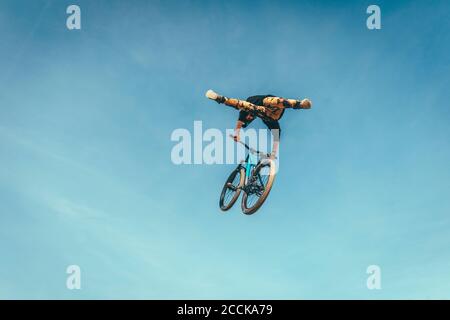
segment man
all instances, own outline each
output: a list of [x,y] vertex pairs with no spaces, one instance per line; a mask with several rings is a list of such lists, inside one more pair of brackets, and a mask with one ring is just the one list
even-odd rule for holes
[[280,134],[281,130],[279,121],[283,115],[286,108],[301,109],[310,109],[312,105],[311,101],[308,99],[298,100],[281,98],[273,95],[257,95],[249,97],[244,101],[232,98],[228,98],[220,95],[209,89],[206,93],[207,97],[219,103],[223,103],[236,109],[240,110],[235,129],[234,140],[239,142],[241,128],[245,128],[257,117],[261,118],[264,123],[272,133],[274,137],[274,141],[272,149],[272,156],[276,156],[278,151]]

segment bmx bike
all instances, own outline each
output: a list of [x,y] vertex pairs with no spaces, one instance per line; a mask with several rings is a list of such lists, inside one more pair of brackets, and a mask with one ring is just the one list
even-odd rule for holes
[[236,167],[229,176],[225,183],[220,196],[219,204],[222,211],[227,211],[233,206],[239,197],[242,190],[243,193],[241,207],[243,213],[249,215],[253,214],[262,206],[270,192],[275,178],[276,170],[275,168],[276,164],[269,154],[264,153],[249,147],[246,143],[239,141],[248,151],[245,160]]

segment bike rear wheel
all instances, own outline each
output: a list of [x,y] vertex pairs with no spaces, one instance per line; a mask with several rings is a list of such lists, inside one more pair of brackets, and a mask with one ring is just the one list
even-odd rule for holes
[[236,201],[239,197],[241,190],[241,188],[244,184],[245,178],[245,170],[240,166],[234,170],[230,175],[226,181],[222,190],[219,203],[220,208],[222,211],[226,211],[230,209],[234,205]]
[[250,215],[254,213],[259,209],[266,199],[269,194],[273,184],[275,176],[275,164],[273,160],[269,160],[264,162],[257,165],[253,171],[249,182],[245,188],[244,193],[242,199],[241,207],[244,214]]

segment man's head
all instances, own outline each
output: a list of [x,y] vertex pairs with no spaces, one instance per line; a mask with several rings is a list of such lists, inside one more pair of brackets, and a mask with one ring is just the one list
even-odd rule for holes
[[255,117],[251,114],[249,113],[245,116],[245,120],[251,122],[249,121],[253,121]]

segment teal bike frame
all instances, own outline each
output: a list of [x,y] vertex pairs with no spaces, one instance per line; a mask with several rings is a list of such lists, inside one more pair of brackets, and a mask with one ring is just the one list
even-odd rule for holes
[[257,165],[258,161],[258,157],[255,155],[251,153],[250,152],[247,156],[246,161],[246,181],[247,183],[248,179],[250,176],[253,168]]
[[[245,178],[245,184],[247,184],[248,180],[248,179],[251,175],[253,169],[259,162],[260,155],[261,156],[268,157],[271,155],[263,153],[250,147],[245,143],[241,141],[238,142],[243,145],[250,152],[248,152],[244,162],[245,164],[245,169],[246,173]],[[231,138],[233,138],[233,135],[230,135]]]

